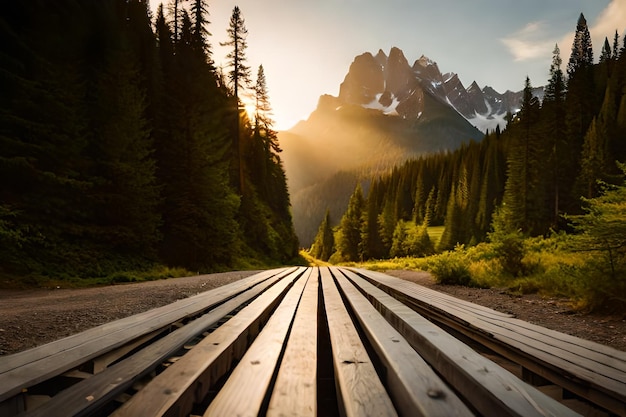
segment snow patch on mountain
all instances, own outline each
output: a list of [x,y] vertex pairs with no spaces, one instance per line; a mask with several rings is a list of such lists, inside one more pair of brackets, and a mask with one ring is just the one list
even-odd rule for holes
[[475,116],[467,119],[470,123],[482,132],[493,131],[499,126],[502,130],[507,124],[506,117],[506,113],[496,114],[497,115],[481,114],[475,113]]
[[399,115],[396,109],[400,101],[397,97],[391,95],[391,104],[386,106],[382,104],[380,100],[383,94],[379,92],[372,101],[361,106],[367,109],[371,109],[380,111],[384,114],[389,115]]

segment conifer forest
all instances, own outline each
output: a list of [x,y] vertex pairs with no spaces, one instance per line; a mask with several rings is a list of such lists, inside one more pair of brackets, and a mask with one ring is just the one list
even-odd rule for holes
[[[172,1],[152,14],[148,2],[137,0],[25,0],[6,4],[0,16],[0,275],[28,285],[37,285],[42,276],[55,281],[117,276],[119,281],[130,279],[121,272],[164,267],[196,272],[268,267],[302,262],[290,210],[290,198],[263,65],[250,69],[246,57],[248,33],[243,11],[235,6],[221,45],[229,50],[226,67],[218,69],[214,62],[208,0]],[[420,156],[381,174],[362,175],[341,219],[325,214],[308,255],[319,260],[340,263],[406,259],[393,267],[405,267],[416,259],[425,259],[415,267],[431,270],[438,281],[483,286],[514,286],[522,291],[548,291],[579,300],[582,306],[626,309],[626,36],[617,34],[594,51],[586,21],[581,13],[568,60],[563,62],[561,48],[571,45],[555,45],[543,98],[535,96],[532,81],[527,77],[518,113],[507,115],[507,125],[487,132],[482,140],[468,142],[455,150]],[[254,112],[246,111],[242,97],[253,97]]]
[[[559,248],[568,260],[557,265],[558,273],[549,278],[552,294],[572,296],[576,291],[589,309],[603,303],[617,306],[623,312],[626,305],[626,188],[625,182],[626,140],[626,44],[616,31],[613,41],[605,40],[598,60],[594,61],[594,53],[585,19],[582,13],[577,25],[570,60],[564,65],[558,44],[554,49],[543,101],[534,96],[531,80],[526,79],[523,98],[518,114],[509,114],[506,128],[488,132],[481,141],[467,143],[456,151],[424,156],[407,162],[386,174],[364,179],[358,184],[342,217],[338,219],[324,218],[309,253],[317,259],[343,262],[418,257],[440,254],[418,265],[435,273],[440,281],[489,286],[495,281],[480,279],[484,268],[500,276],[525,277],[519,286],[530,285],[527,277],[546,272],[545,262],[537,256],[529,256],[530,251],[545,252],[547,246]],[[434,226],[444,229],[439,239],[428,237]],[[399,260],[391,267],[406,267],[412,262]],[[482,269],[474,275],[471,268]],[[500,261],[492,269],[494,258]]]
[[[137,0],[28,1],[6,4],[0,16],[0,179],[0,272],[6,276],[98,277],[118,271],[150,268],[155,265],[180,267],[196,272],[290,263],[297,256],[298,244],[292,225],[288,194],[262,65],[254,74],[246,62],[247,32],[242,11],[234,8],[225,44],[230,48],[229,66],[220,72],[213,64],[207,1],[174,2],[151,17],[148,2]],[[255,97],[255,114],[248,117],[240,98],[244,90]]]

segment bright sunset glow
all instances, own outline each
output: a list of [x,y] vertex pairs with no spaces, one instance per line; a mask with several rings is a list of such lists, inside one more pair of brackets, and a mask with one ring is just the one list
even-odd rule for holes
[[[226,29],[234,5],[240,6],[248,31],[248,64],[254,77],[259,64],[263,64],[277,130],[288,129],[313,112],[321,94],[336,95],[354,57],[364,52],[388,51],[393,46],[400,47],[409,59],[416,60],[423,54],[437,62],[442,72],[456,72],[466,87],[475,80],[481,86],[490,86],[500,92],[521,90],[526,76],[537,86],[546,84],[554,44],[559,44],[564,62],[568,60],[576,20],[582,11],[587,19],[597,57],[605,36],[611,43],[616,29],[622,39],[626,28],[626,3],[622,0],[569,0],[509,2],[504,8],[501,1],[487,0],[478,2],[422,0],[418,1],[392,0],[385,2],[370,0],[322,0],[311,2],[300,0],[285,2],[281,0],[229,0],[209,3],[211,41],[214,60],[217,66],[225,65],[227,51],[218,44],[226,40]],[[151,0],[153,11],[158,6],[158,0]]]

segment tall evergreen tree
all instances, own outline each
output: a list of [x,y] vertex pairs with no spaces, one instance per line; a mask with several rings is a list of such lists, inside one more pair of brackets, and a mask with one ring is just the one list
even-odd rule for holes
[[614,36],[613,45],[613,49],[612,58],[613,60],[617,60],[620,56],[619,40],[619,36],[617,30],[616,31]]
[[552,214],[551,226],[556,228],[561,209],[562,192],[567,182],[564,178],[563,155],[566,151],[567,131],[565,112],[566,85],[564,75],[561,69],[562,61],[559,46],[555,45],[548,84],[545,89],[543,104],[543,118],[546,128],[545,132],[548,142],[549,162],[548,166],[551,172],[550,178],[551,184],[547,193],[552,197],[548,201]]
[[318,232],[310,249],[310,252],[312,256],[323,261],[328,261],[334,252],[334,234],[331,226],[330,211],[327,209],[325,216],[319,227]]
[[564,176],[570,180],[564,184],[569,193],[569,204],[565,204],[564,211],[572,213],[579,209],[580,204],[577,197],[583,191],[576,189],[575,179],[579,177],[580,165],[580,157],[585,136],[596,111],[595,81],[592,68],[593,62],[593,54],[591,40],[585,18],[581,13],[577,26],[567,71],[568,78],[566,104],[565,102],[566,114],[567,138],[566,146],[569,150],[567,159],[563,160],[563,168]]
[[543,164],[542,158],[544,145],[537,129],[539,106],[538,99],[533,95],[532,86],[527,76],[524,90],[522,103],[518,118],[511,128],[512,142],[508,157],[508,167],[507,180],[505,188],[504,202],[508,207],[507,211],[511,216],[508,220],[514,228],[518,228],[530,234],[544,233],[545,214],[541,212],[545,207],[545,183],[543,173],[540,168]]
[[605,37],[605,38],[601,53],[599,60],[599,63],[602,63],[610,61],[612,59],[612,55],[611,48],[609,43],[608,38]]
[[594,118],[585,137],[582,151],[581,164],[580,180],[585,192],[585,197],[590,198],[596,197],[598,191],[597,182],[601,177],[604,171],[607,157],[606,140],[606,133],[601,124]]
[[382,209],[384,194],[383,184],[378,179],[374,179],[370,186],[366,203],[366,212],[361,235],[364,258],[369,259],[373,258],[378,259],[384,256],[384,249],[380,234],[378,221],[379,215]]
[[567,68],[567,76],[571,79],[576,72],[581,68],[587,68],[593,64],[593,51],[591,39],[586,19],[582,13],[581,13],[578,20],[570,57]]
[[347,209],[340,222],[340,237],[336,243],[338,251],[343,259],[350,261],[355,261],[360,260],[362,252],[360,249],[361,245],[361,233],[363,221],[364,207],[364,202],[362,188],[358,183],[350,199]]
[[206,55],[207,62],[212,65],[212,57],[211,46],[208,38],[211,34],[206,26],[210,23],[208,20],[208,0],[193,0],[191,11],[191,16],[193,24],[192,37],[192,45],[196,50],[200,51]]
[[153,145],[145,115],[146,108],[145,95],[140,89],[139,75],[133,54],[127,50],[109,52],[108,64],[98,80],[96,89],[98,98],[94,106],[94,120],[93,124],[94,140],[91,149],[94,159],[94,176],[98,177],[97,186],[91,191],[96,207],[98,241],[119,247],[123,251],[146,256],[153,255],[159,238],[158,229],[161,220],[157,210],[159,194],[155,173],[156,166],[153,156]]
[[235,163],[238,174],[238,185],[240,194],[244,194],[245,184],[245,179],[243,158],[244,146],[243,140],[244,135],[240,128],[241,124],[240,119],[245,110],[242,104],[242,95],[249,86],[251,82],[251,77],[250,68],[246,63],[247,35],[248,33],[243,16],[239,7],[235,6],[232,13],[227,31],[229,40],[220,45],[230,47],[231,51],[227,54],[228,65],[231,69],[228,74],[228,78],[231,84],[236,107],[235,109],[236,121],[235,128],[236,132],[234,136]]

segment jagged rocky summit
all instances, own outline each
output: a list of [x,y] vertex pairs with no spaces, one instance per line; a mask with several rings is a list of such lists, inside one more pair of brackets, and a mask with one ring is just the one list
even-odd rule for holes
[[[338,102],[361,105],[366,108],[376,109],[387,115],[397,115],[403,118],[416,119],[423,115],[425,103],[424,95],[428,94],[454,109],[474,126],[482,131],[495,129],[498,124],[503,129],[506,123],[505,117],[508,112],[515,114],[519,109],[522,92],[507,91],[501,94],[489,86],[482,88],[474,81],[466,89],[456,73],[441,73],[436,62],[422,55],[411,67],[400,48],[392,47],[388,56],[380,49],[375,56],[367,52],[355,58],[340,88]],[[540,87],[533,92],[541,97],[544,90]]]

